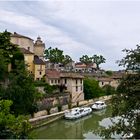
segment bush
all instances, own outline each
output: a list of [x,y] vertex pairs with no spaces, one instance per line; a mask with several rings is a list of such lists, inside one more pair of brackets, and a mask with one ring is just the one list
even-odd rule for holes
[[103,90],[99,87],[99,85],[98,81],[97,81],[93,79],[86,78],[85,80],[84,78],[84,91],[85,99],[90,99],[98,97],[103,96],[105,95]]

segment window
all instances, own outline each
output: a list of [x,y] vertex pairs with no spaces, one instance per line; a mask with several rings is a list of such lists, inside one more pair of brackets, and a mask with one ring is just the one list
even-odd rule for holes
[[82,92],[83,88],[81,85],[81,90]]
[[76,82],[76,86],[78,82],[78,81],[77,79]]
[[30,51],[30,47],[28,47],[29,52]]
[[57,83],[57,80],[55,80],[55,83]]
[[39,81],[41,79],[37,78],[35,78]]
[[60,80],[58,80],[58,83],[60,83]]
[[52,85],[53,84],[53,80],[51,80]]
[[76,91],[78,91],[78,86],[76,86]]
[[42,73],[43,72],[39,72],[40,76]]
[[67,84],[67,79],[65,79],[65,84]]
[[82,79],[80,79],[80,83],[82,84]]

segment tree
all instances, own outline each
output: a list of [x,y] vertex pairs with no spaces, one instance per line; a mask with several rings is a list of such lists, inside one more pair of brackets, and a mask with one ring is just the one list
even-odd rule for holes
[[45,50],[45,57],[47,60],[48,58],[50,62],[55,64],[62,63],[62,61],[64,58],[63,51],[58,49],[59,48],[52,49],[50,46],[49,48]]
[[8,72],[7,68],[9,67],[7,66],[4,58],[2,54],[2,50],[0,50],[0,82],[4,80]]
[[87,69],[88,65],[92,63],[92,58],[87,55],[83,55],[79,60],[80,60],[80,62],[84,63],[86,66]]
[[116,92],[115,88],[109,85],[104,85],[102,89],[104,90],[105,95],[112,95],[116,93]]
[[[130,70],[134,73],[128,74],[122,79],[122,80],[117,90],[118,92],[112,99],[112,117],[119,116],[121,117],[118,121],[114,123],[114,125],[109,127],[108,129],[104,129],[101,133],[102,136],[103,134],[106,138],[110,138],[112,134],[116,134],[114,133],[125,135],[123,134],[128,134],[133,133],[133,134],[132,138],[136,138],[139,139],[140,137],[140,45],[139,47],[138,44],[136,49],[126,50],[128,49],[122,50],[126,52],[126,56],[120,61],[119,65],[122,66],[126,66],[126,70]],[[126,122],[127,120],[127,124]]]
[[102,63],[105,63],[106,59],[101,55],[97,56],[99,55],[93,55],[92,58],[92,62],[96,64],[97,65],[97,69],[99,69],[99,65]]
[[30,133],[31,126],[26,118],[22,116],[15,117],[14,115],[10,113],[10,108],[12,104],[12,101],[8,100],[1,100],[0,103],[0,139],[26,139],[30,137],[29,131]]
[[109,70],[109,71],[104,72],[109,76],[112,76],[113,74],[113,72]]
[[37,94],[38,94],[36,90],[33,82],[34,82],[32,77],[31,77],[29,73],[23,70],[20,71],[12,73],[10,73],[9,77],[9,81],[8,88],[5,89],[5,93],[2,95],[1,93],[0,95],[2,99],[12,100],[13,102],[11,109],[16,115],[21,114],[32,114],[37,111],[36,100],[37,102]]
[[[3,99],[12,100],[13,102],[12,106],[11,104],[11,109],[16,115],[21,114],[32,114],[36,109],[37,91],[36,93],[35,87],[33,83],[33,79],[27,70],[26,71],[24,60],[24,56],[20,51],[20,50],[17,45],[11,43],[10,40],[10,33],[6,31],[2,33],[0,33],[0,62],[2,62],[1,66],[0,67],[2,68],[0,71],[1,71],[0,75],[1,79],[0,94],[0,98]],[[8,64],[11,64],[12,68],[10,72],[9,73],[7,69]]]
[[68,55],[64,55],[64,57],[62,61],[63,66],[65,67],[68,63],[72,62],[72,58]]
[[100,96],[104,95],[104,94],[103,90],[99,87],[99,85],[98,81],[97,81],[93,79],[86,78],[85,80],[84,78],[84,84],[83,82],[84,86],[84,89],[85,99],[92,99],[96,97],[100,97]]

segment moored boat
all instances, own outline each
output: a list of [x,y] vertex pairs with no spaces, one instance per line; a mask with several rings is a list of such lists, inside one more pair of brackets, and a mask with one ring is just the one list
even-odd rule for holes
[[89,114],[93,111],[92,110],[90,107],[80,107],[82,108],[78,107],[76,108],[74,108],[68,111],[66,111],[64,115],[65,119],[75,119],[80,118]]
[[95,110],[100,110],[106,108],[107,106],[104,101],[97,101],[92,105],[92,109]]

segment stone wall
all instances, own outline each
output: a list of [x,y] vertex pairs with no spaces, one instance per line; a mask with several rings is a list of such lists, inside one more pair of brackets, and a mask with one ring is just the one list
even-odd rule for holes
[[[34,114],[34,118],[29,119],[29,121],[32,125],[34,128],[42,126],[54,121],[64,117],[64,113],[66,109],[67,110],[68,109],[68,105],[63,105],[62,107],[62,111],[60,112],[58,112],[58,108],[56,107],[52,107],[50,111],[50,113],[52,114],[48,115],[48,112],[45,110],[40,111]],[[100,100],[106,101],[111,99],[112,97],[112,95],[108,95],[110,96],[104,96],[97,98],[88,100],[80,101],[78,104],[78,106],[91,106],[95,101]],[[77,105],[77,103],[72,103],[72,107],[76,107]]]

